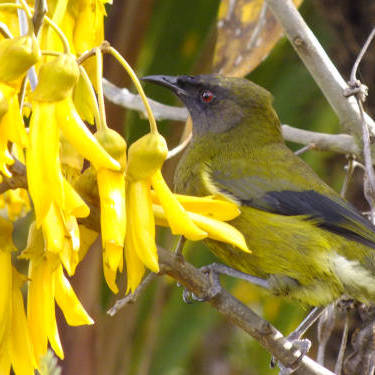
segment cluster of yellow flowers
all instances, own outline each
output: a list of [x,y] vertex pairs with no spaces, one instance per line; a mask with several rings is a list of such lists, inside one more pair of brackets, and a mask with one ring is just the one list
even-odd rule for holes
[[[243,236],[226,222],[238,216],[239,210],[235,204],[216,197],[197,198],[173,194],[162,177],[161,168],[169,152],[164,138],[159,134],[151,111],[138,80],[124,59],[109,44],[103,44],[103,22],[107,0],[48,0],[48,14],[44,17],[40,31],[35,35],[32,18],[34,12],[31,1],[21,0],[12,3],[0,1],[0,22],[8,27],[0,27],[0,182],[12,177],[12,165],[17,161],[26,164],[28,192],[32,202],[31,207],[26,191],[21,189],[8,191],[0,195],[0,283],[2,290],[0,297],[0,374],[9,374],[12,367],[15,375],[34,374],[49,345],[60,358],[64,357],[55,317],[55,302],[59,305],[69,325],[94,324],[92,320],[80,303],[69,282],[68,276],[72,276],[97,234],[77,223],[90,215],[89,205],[94,206],[100,199],[100,218],[103,254],[103,271],[107,284],[113,292],[118,293],[116,281],[118,271],[122,271],[125,257],[127,273],[127,292],[135,290],[141,281],[147,268],[153,272],[159,272],[159,266],[155,236],[155,224],[169,226],[173,234],[182,235],[191,240],[200,240],[208,237],[231,244],[248,252]],[[125,140],[107,126],[102,88],[102,51],[112,54],[129,73],[144,101],[150,120],[150,133],[139,139],[127,149]],[[33,209],[35,220],[30,226],[26,248],[18,254],[12,240],[13,221]],[[28,261],[28,277],[16,270],[13,253]],[[21,288],[27,283],[27,307],[25,311]],[[22,18],[27,20],[27,32],[21,35],[22,25]],[[90,131],[86,123],[97,126],[95,134]],[[84,159],[90,166],[84,168]]]

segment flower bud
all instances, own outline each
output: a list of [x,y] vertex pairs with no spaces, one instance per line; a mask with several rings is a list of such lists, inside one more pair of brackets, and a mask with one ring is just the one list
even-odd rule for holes
[[128,158],[127,178],[134,180],[138,180],[150,178],[158,169],[160,169],[166,158],[168,153],[167,145],[165,139],[159,134],[149,133],[136,141],[129,147]]
[[116,160],[120,163],[122,168],[125,168],[126,160],[126,147],[127,149],[126,143],[123,137],[115,131],[111,129],[107,128],[106,129],[96,132],[95,135],[96,138],[103,148]]
[[39,82],[35,90],[32,95],[32,99],[43,102],[53,102],[62,100],[72,93],[72,91],[78,80],[80,74],[78,65],[73,55],[69,54],[63,54],[59,56],[41,66],[39,74]]
[[41,56],[40,50],[36,39],[34,35],[27,35],[23,36],[10,39],[4,39],[0,41],[0,82],[10,82],[20,77],[32,66],[37,63]]

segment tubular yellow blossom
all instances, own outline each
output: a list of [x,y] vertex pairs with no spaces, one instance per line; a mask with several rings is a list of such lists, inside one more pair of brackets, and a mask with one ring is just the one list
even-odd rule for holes
[[[65,17],[68,0],[57,0],[52,18],[52,20],[56,25],[61,26]],[[46,47],[49,49],[56,51],[62,51],[62,44],[60,39],[56,33],[50,27],[47,32],[46,40]]]
[[53,104],[49,103],[33,102],[33,111],[30,122],[30,141],[31,145],[27,152],[26,163],[28,172],[27,176],[29,191],[34,203],[37,225],[40,226],[44,218],[47,214],[53,201],[58,202],[64,206],[63,176],[61,171],[59,151],[59,131],[57,122],[55,116],[55,108]]
[[106,14],[105,10],[104,3],[109,1],[95,0],[79,0],[77,5],[79,8],[79,16],[77,19],[74,32],[74,45],[78,52],[81,53],[98,45],[104,40],[104,34],[103,19]]
[[26,278],[20,274],[13,268],[12,304],[12,326],[11,330],[12,332],[10,339],[10,356],[13,369],[16,375],[33,375],[37,366],[29,333],[24,307],[22,294],[20,289],[25,281]]
[[86,126],[80,118],[75,108],[71,98],[70,97],[65,100],[61,101],[56,104],[56,115],[62,131],[66,139],[77,149],[79,153],[93,164],[96,169],[105,168],[115,170],[120,170],[120,164],[109,155],[87,128]]
[[0,358],[2,352],[6,350],[5,346],[7,345],[7,336],[9,335],[10,325],[10,317],[9,304],[11,300],[12,284],[12,274],[11,257],[11,253],[7,251],[0,250],[0,280],[2,292],[0,294]]
[[14,160],[8,149],[8,143],[11,142],[15,144],[22,149],[28,146],[28,138],[20,111],[17,93],[16,89],[12,87],[0,82],[0,158],[0,172],[7,177],[11,176],[8,166],[13,164]]
[[126,229],[125,191],[125,177],[124,173],[111,171],[104,169],[100,169],[97,174],[97,178],[99,190],[101,209],[101,226],[103,249],[103,260],[104,274],[108,285],[113,292],[117,293],[118,289],[116,285],[116,277],[117,269],[123,270],[123,251]]
[[[195,224],[208,233],[208,238],[210,238],[218,241],[225,242],[237,247],[242,250],[249,253],[251,252],[248,248],[245,240],[242,233],[228,223],[223,222],[218,220],[201,215],[192,212],[188,212],[189,217],[193,220]],[[153,204],[153,210],[157,225],[168,226],[169,224],[163,207],[159,205]]]
[[135,250],[138,257],[148,268],[154,272],[158,272],[159,270],[157,251],[155,240],[155,224],[152,209],[152,204],[150,192],[150,183],[144,180],[129,183],[127,195],[128,194],[127,204],[129,207],[129,214],[128,218],[129,222],[129,228],[131,231],[135,246]]
[[[173,194],[181,204],[185,210],[203,215],[217,220],[224,221],[228,221],[233,219],[240,215],[240,211],[238,205],[232,202],[211,196],[200,197],[177,194]],[[151,194],[153,203],[160,205],[160,201],[155,191],[152,191]]]
[[195,225],[186,212],[183,207],[170,190],[164,180],[159,169],[151,178],[152,185],[158,198],[160,201],[163,208],[170,227],[173,234],[182,234],[188,239],[196,241],[207,237],[207,233]]
[[15,248],[12,239],[12,235],[13,227],[12,223],[7,220],[0,218],[0,268],[0,283],[1,287],[0,300],[0,357],[8,333],[9,327],[10,312],[9,311],[9,304],[11,300],[12,282],[12,276],[11,253]]
[[131,222],[132,221],[128,220],[127,230],[127,234],[125,242],[125,256],[127,272],[127,288],[126,293],[130,292],[134,292],[137,287],[141,281],[145,271],[145,268],[143,263],[137,255],[135,249],[137,245],[133,237],[133,233],[131,229]]
[[48,335],[53,336],[49,333],[54,330],[54,326],[51,327],[51,301],[53,297],[52,292],[52,285],[51,268],[46,258],[42,259],[31,259],[29,263],[29,279],[28,294],[27,298],[28,302],[27,309],[27,319],[33,347],[36,360],[39,362],[41,357],[45,355],[47,351]]
[[104,148],[113,158],[119,162],[122,167],[122,171],[112,171],[101,167],[97,172],[97,178],[100,201],[101,213],[101,227],[103,250],[103,263],[104,275],[108,285],[113,292],[117,293],[118,289],[116,283],[117,270],[123,271],[123,252],[126,230],[126,212],[125,179],[126,151],[126,144],[124,139],[116,132],[108,128],[105,128],[95,134],[96,138]]
[[94,323],[93,319],[89,316],[81,304],[76,295],[68,280],[65,276],[63,270],[60,265],[55,272],[55,276],[56,286],[55,295],[56,301],[63,313],[68,324],[72,326],[87,325],[95,324]]
[[83,200],[67,180],[64,177],[63,182],[63,186],[64,190],[65,200],[64,212],[75,217],[79,218],[83,218],[89,216],[90,210],[86,203]]
[[23,120],[20,111],[18,96],[17,90],[12,87],[5,84],[0,83],[0,92],[3,96],[3,100],[7,100],[7,111],[0,118],[0,127],[8,126],[7,132],[6,133],[8,141],[12,142],[22,149],[28,147],[28,137],[25,129]]

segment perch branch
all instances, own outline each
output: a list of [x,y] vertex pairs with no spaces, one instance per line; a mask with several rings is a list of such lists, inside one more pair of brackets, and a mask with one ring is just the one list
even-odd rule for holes
[[[233,323],[241,328],[252,336],[283,364],[288,367],[292,366],[301,357],[301,352],[296,348],[278,331],[266,321],[261,318],[225,290],[221,288],[221,291],[213,298],[207,301],[217,310]],[[160,263],[162,267],[162,271],[172,277],[198,297],[203,298],[209,294],[211,285],[207,276],[202,272],[190,264],[186,262],[180,257],[169,251],[159,248],[158,250]],[[297,375],[333,375],[333,373],[325,368],[319,365],[307,356],[304,356],[301,360],[298,368],[294,373]]]

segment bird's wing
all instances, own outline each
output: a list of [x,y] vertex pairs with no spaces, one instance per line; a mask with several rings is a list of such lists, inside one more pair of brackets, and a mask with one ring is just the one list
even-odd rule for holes
[[[251,175],[240,174],[242,161],[230,160],[227,165],[216,169],[210,165],[210,181],[219,192],[234,199],[244,206],[250,206],[265,211],[281,215],[294,216],[300,215],[312,222],[319,227],[366,245],[375,249],[375,227],[350,204],[333,192],[313,175],[307,175],[305,181],[313,179],[313,183],[308,183],[301,188],[296,182],[278,176],[288,176],[288,172],[283,173],[279,170],[277,174],[257,173],[253,169]],[[314,189],[318,180],[323,189]],[[283,168],[280,164],[279,168]]]

